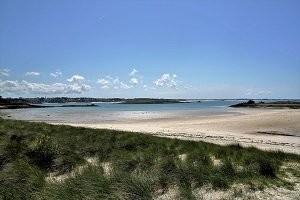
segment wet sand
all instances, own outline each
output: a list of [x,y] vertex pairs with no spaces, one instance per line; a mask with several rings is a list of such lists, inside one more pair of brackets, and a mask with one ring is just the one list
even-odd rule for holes
[[78,126],[94,128],[103,128],[139,132],[164,137],[168,137],[192,140],[200,140],[220,144],[226,144],[239,143],[244,146],[252,146],[263,149],[272,150],[279,150],[287,152],[300,154],[300,110],[284,109],[249,109],[237,109],[232,112],[225,114],[202,116],[193,115],[187,116],[181,116],[179,115],[161,118],[121,120],[119,121],[95,123],[62,123],[74,126]]

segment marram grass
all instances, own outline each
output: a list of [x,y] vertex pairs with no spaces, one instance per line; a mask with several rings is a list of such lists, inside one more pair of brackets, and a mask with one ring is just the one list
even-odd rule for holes
[[[278,177],[280,169],[283,163],[288,162],[300,163],[300,156],[281,152],[270,152],[259,150],[255,148],[244,148],[239,145],[222,146],[208,143],[156,137],[143,134],[101,129],[92,129],[42,123],[0,119],[0,199],[114,199],[154,199],[175,189],[180,199],[195,199],[193,191],[198,188],[209,185],[216,190],[225,190],[235,183],[249,184],[254,190],[274,185],[293,187],[293,184]],[[288,169],[294,174],[299,175],[299,169]],[[57,179],[48,179],[51,174]],[[96,160],[89,164],[89,159]]]

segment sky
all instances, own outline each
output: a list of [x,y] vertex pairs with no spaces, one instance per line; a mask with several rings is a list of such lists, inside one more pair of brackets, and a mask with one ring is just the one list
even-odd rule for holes
[[250,0],[180,0],[105,0],[0,0],[0,95],[6,97],[36,97],[41,96],[98,97],[102,98],[115,97],[133,98],[140,97],[169,98],[300,98],[300,0],[274,0],[270,1]]

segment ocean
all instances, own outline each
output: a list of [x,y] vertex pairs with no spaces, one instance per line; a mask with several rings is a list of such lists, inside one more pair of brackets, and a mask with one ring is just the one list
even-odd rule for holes
[[197,116],[198,117],[212,115],[220,115],[233,113],[234,109],[228,106],[241,102],[237,100],[201,100],[201,102],[196,101],[189,103],[159,104],[131,104],[109,103],[93,103],[98,106],[86,107],[56,107],[63,105],[85,105],[89,103],[78,103],[56,104],[42,104],[50,107],[44,108],[32,108],[9,110],[3,110],[2,114],[5,118],[9,117],[15,119],[22,120],[69,123],[98,123],[111,121],[147,119],[170,118],[181,118]]

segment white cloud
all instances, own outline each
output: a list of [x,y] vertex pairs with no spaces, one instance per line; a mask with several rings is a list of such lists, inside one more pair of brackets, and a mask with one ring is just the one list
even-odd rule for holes
[[109,86],[108,85],[104,85],[100,87],[103,89],[109,89]]
[[2,81],[0,79],[0,92],[6,92],[20,94],[20,93],[41,94],[80,94],[88,91],[92,88],[90,86],[83,84],[76,84],[78,83],[68,85],[63,83],[46,84],[42,83],[38,83],[28,82],[24,80],[22,81],[10,81],[12,80]]
[[5,68],[6,69],[0,69],[0,78],[1,76],[4,77],[5,76],[6,77],[10,76],[10,70]]
[[133,69],[130,73],[129,75],[131,76],[135,76],[138,71],[135,69]]
[[76,93],[77,94],[81,94],[81,93],[89,91],[92,88],[88,85],[84,84],[79,85],[81,84],[74,83],[76,84],[68,85],[67,86],[65,93],[68,94],[72,94]]
[[82,76],[78,75],[74,75],[70,78],[66,80],[69,82],[79,82],[84,80],[85,78]]
[[119,78],[115,78],[113,81],[113,84],[119,84],[120,80],[119,82]]
[[129,89],[133,87],[122,82],[120,82],[120,88],[125,89]]
[[17,88],[18,88],[19,83],[17,82],[19,81],[11,81],[9,80],[5,81],[1,81],[0,79],[0,84],[1,88],[0,86],[0,91],[4,92],[7,91],[13,91]]
[[101,89],[108,89],[110,88],[115,90],[124,89],[128,89],[132,88],[136,85],[140,83],[142,84],[143,82],[141,77],[137,75],[138,70],[134,69],[131,69],[133,70],[129,73],[130,79],[128,82],[123,82],[118,78],[120,77],[115,77],[108,75],[107,75],[103,78],[99,79],[98,78],[96,82],[99,84]]
[[97,83],[104,86],[105,85],[110,85],[111,83],[111,81],[106,79],[99,79],[98,78]]
[[25,76],[38,76],[41,74],[38,72],[27,72],[26,71]]
[[138,82],[139,82],[137,78],[131,78],[129,82],[130,83],[134,85],[138,84]]
[[160,78],[155,81],[154,82],[155,85],[158,86],[164,86],[165,82],[168,82],[166,81],[170,80],[170,74],[163,74],[161,78]]
[[99,79],[98,78],[97,83],[101,85],[101,89],[109,89],[111,84],[111,78],[112,79],[110,76],[107,76],[105,77],[110,79],[110,80],[106,79]]
[[177,79],[176,81],[177,76],[178,75],[174,74],[172,76],[169,74],[163,74],[161,78],[158,79],[153,82],[156,85],[154,86],[161,87],[169,87],[176,88],[176,87],[178,83]]
[[49,74],[51,76],[55,78],[56,78],[63,75],[63,73],[58,70],[54,72]]
[[121,81],[120,81],[118,77],[114,78],[108,75],[106,77],[101,79],[97,79],[96,83],[100,84],[100,88],[103,89],[107,89],[111,88],[115,90],[122,89],[129,89],[133,87],[133,85],[135,85],[140,81],[136,78],[130,78],[132,79],[128,82],[131,84],[127,84]]
[[137,85],[139,83],[143,83],[143,78],[141,76],[137,75],[138,71],[138,69],[137,71],[134,67],[131,72],[130,71],[129,75],[131,78],[129,81],[129,83],[133,85]]
[[107,79],[99,79],[98,78],[97,83],[100,84],[100,88],[103,89],[108,89],[112,87],[115,89],[118,89],[119,80],[120,79],[116,78],[115,79],[109,76],[106,76]]
[[107,77],[106,75],[106,79],[102,78],[103,79],[97,79],[96,83],[97,82],[99,85],[100,83],[100,88],[103,89],[109,89],[111,85],[114,85],[112,84],[116,81],[114,80],[113,79],[113,78],[108,75]]
[[147,85],[144,84],[143,87],[144,91],[148,91],[148,89],[149,89]]

